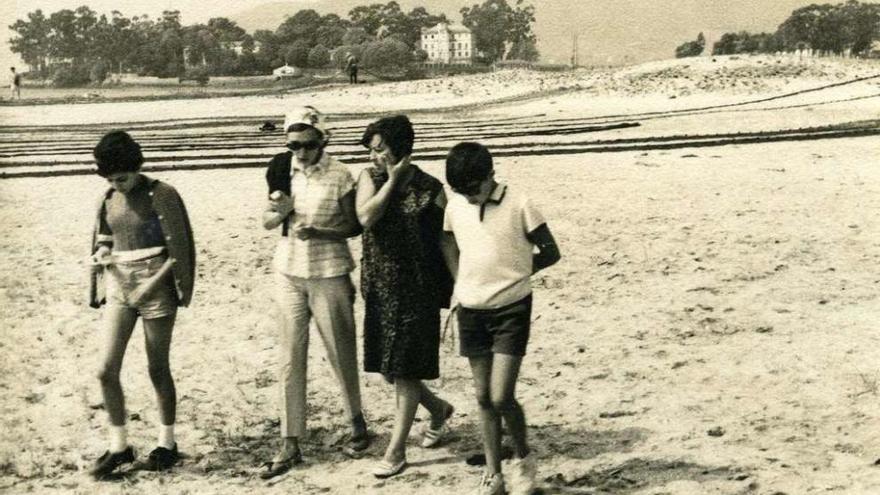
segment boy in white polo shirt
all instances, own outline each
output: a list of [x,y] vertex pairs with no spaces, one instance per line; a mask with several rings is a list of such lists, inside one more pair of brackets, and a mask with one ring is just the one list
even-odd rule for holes
[[514,457],[510,464],[507,490],[514,495],[531,493],[535,487],[536,465],[527,443],[524,412],[514,396],[516,382],[529,337],[532,301],[530,275],[555,263],[561,258],[555,241],[541,214],[530,200],[495,180],[492,156],[482,144],[465,142],[454,146],[446,157],[446,181],[456,194],[451,197],[445,211],[444,229],[450,236],[444,251],[452,273],[456,275],[455,296],[460,305],[458,315],[461,354],[469,359],[480,409],[486,464],[486,469],[476,494],[494,495],[505,493],[505,482],[501,472],[501,418],[505,420],[514,442]]

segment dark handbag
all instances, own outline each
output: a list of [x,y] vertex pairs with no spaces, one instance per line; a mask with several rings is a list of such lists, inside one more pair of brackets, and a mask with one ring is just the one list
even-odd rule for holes
[[[269,191],[268,195],[275,191],[280,191],[290,196],[291,192],[292,164],[292,152],[289,151],[275,155],[270,161],[266,173],[266,179]],[[283,221],[282,228],[282,236],[288,236],[289,226],[289,217]]]

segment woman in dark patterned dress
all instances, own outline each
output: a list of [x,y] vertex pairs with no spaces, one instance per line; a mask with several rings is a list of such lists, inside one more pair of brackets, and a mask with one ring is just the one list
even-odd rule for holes
[[455,410],[452,405],[436,396],[421,381],[439,377],[440,305],[447,305],[452,283],[441,253],[443,213],[446,201],[441,182],[410,162],[414,138],[413,126],[405,115],[382,118],[368,126],[361,143],[369,149],[374,166],[366,169],[359,175],[356,202],[357,216],[363,227],[362,293],[365,302],[364,351],[365,371],[380,373],[395,386],[397,407],[392,437],[383,459],[372,472],[377,477],[383,478],[399,474],[406,466],[406,442],[418,405],[424,406],[431,413],[431,423],[423,431],[422,446],[430,448],[439,445],[447,431],[447,420]]

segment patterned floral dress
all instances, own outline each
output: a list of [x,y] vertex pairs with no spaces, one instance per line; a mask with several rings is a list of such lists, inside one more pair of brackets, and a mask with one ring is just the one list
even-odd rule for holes
[[[442,230],[443,210],[435,203],[443,185],[435,178],[413,165],[414,173],[404,191],[395,191],[382,217],[372,226],[363,231],[363,250],[361,287],[365,305],[364,342],[364,366],[366,371],[381,373],[386,376],[416,379],[431,379],[439,377],[440,312],[443,276],[438,269],[438,261],[442,263],[439,241]],[[368,170],[377,191],[389,179],[385,172],[372,167]]]

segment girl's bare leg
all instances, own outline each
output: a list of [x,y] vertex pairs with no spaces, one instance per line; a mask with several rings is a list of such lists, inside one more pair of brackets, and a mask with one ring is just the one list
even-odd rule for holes
[[143,320],[146,352],[148,360],[149,374],[156,393],[160,419],[162,425],[174,425],[176,418],[176,391],[174,381],[171,373],[169,361],[170,347],[176,315],[176,313],[165,317]]
[[104,323],[106,336],[104,358],[98,376],[101,386],[105,409],[108,413],[111,424],[118,427],[125,425],[126,415],[124,397],[119,378],[122,364],[126,349],[137,319],[137,311],[125,307],[108,305],[105,310],[104,317]]

